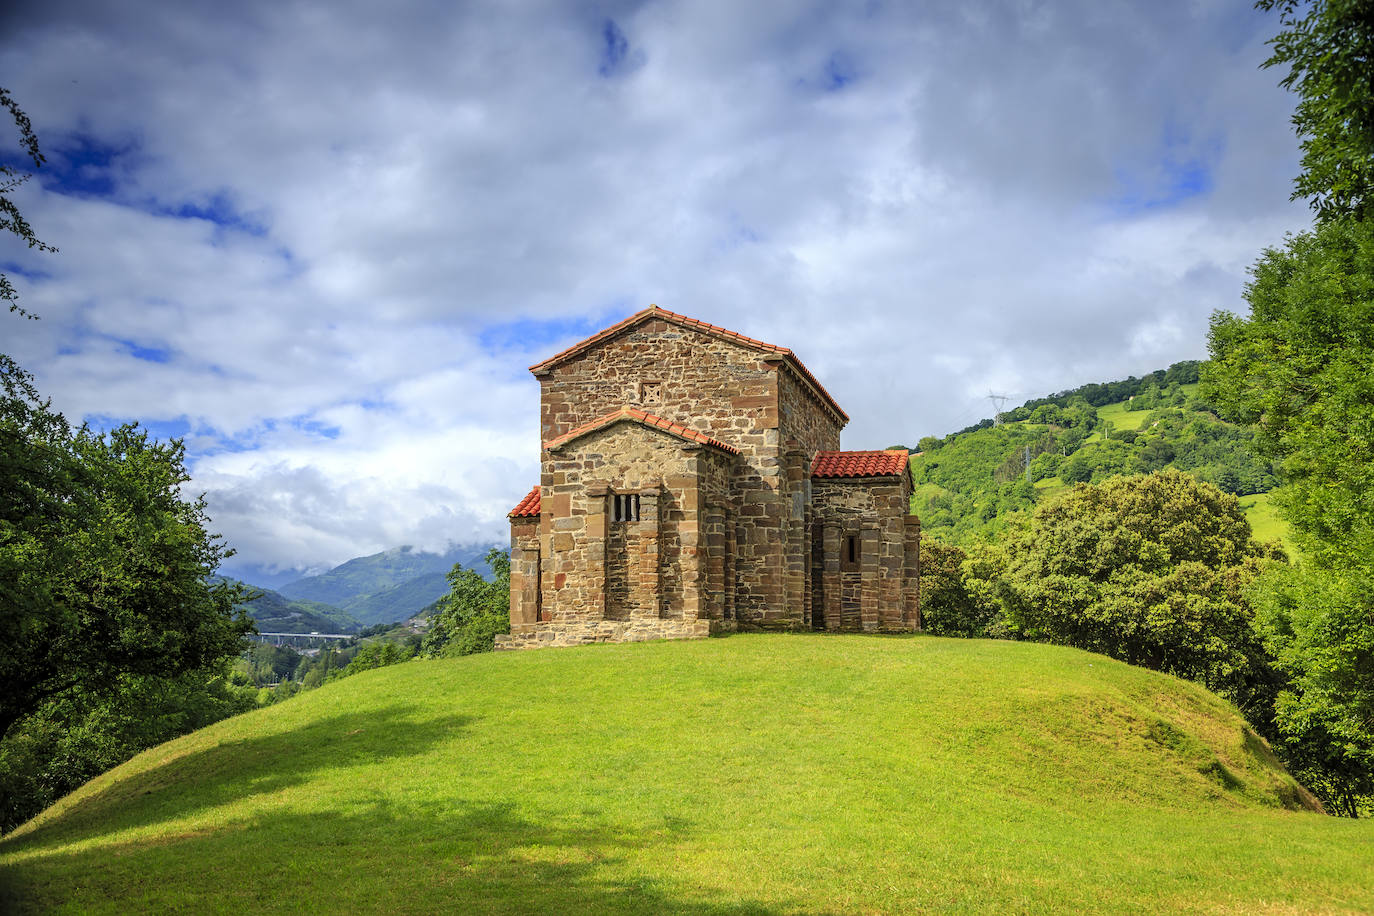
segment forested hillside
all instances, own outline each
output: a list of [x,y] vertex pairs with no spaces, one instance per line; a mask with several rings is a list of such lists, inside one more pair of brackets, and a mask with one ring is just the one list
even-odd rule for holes
[[1140,378],[1091,385],[1039,399],[947,437],[922,439],[911,467],[916,488],[912,508],[921,517],[924,532],[942,540],[961,544],[1001,529],[1010,514],[1031,508],[1045,497],[1076,483],[1095,483],[1115,475],[1143,474],[1174,467],[1244,499],[1242,503],[1261,537],[1281,537],[1281,530],[1269,514],[1266,494],[1277,485],[1273,464],[1254,450],[1254,429],[1223,421],[1197,393],[1198,363],[1190,360]]
[[317,602],[339,608],[364,626],[405,620],[413,616],[448,592],[447,574],[455,564],[486,571],[484,558],[490,547],[483,545],[455,547],[443,553],[432,553],[405,546],[350,560],[322,574],[301,579],[283,586],[278,591],[287,598]]
[[300,599],[291,599],[271,589],[253,589],[249,590],[259,592],[258,597],[248,600],[241,605],[256,622],[258,630],[264,632],[305,633],[317,632],[354,633],[362,627],[357,620],[345,611],[328,604]]

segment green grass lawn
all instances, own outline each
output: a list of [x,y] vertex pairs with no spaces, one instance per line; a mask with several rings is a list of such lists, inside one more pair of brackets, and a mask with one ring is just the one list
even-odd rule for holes
[[1292,540],[1291,531],[1287,522],[1272,503],[1272,493],[1265,493],[1239,497],[1240,506],[1251,526],[1258,541],[1279,541],[1292,556],[1296,556],[1296,547]]
[[1075,650],[1019,643],[826,635],[753,635],[692,642],[589,647],[408,663],[359,675],[155,748],[91,783],[0,843],[0,910],[87,913],[181,912],[594,913],[1178,912],[1269,913],[1374,911],[1374,826],[1293,809],[1301,793],[1228,706],[1196,686]]
[[[1129,401],[1123,401],[1102,406],[1097,409],[1098,418],[1102,421],[1105,426],[1114,429],[1121,429],[1140,430],[1151,411],[1128,411]],[[1100,431],[1096,434],[1100,437],[1105,435],[1105,429]]]

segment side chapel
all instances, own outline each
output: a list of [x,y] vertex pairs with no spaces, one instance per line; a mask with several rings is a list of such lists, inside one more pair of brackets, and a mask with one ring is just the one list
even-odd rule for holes
[[571,645],[591,642],[698,637],[739,627],[873,631],[919,630],[919,520],[909,512],[912,483],[906,450],[840,452],[840,433],[849,417],[792,351],[652,306],[531,367],[541,386],[541,477],[511,513],[511,635],[498,637],[498,649]]

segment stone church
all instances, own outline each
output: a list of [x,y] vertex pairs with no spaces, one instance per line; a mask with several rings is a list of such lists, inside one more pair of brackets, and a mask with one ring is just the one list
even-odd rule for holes
[[498,638],[498,648],[557,646],[592,642],[697,637],[742,627],[866,631],[919,630],[918,556],[919,520],[908,512],[912,486],[907,451],[840,451],[840,433],[849,417],[792,351],[652,306],[531,367],[541,386],[541,480],[511,512],[511,634]]

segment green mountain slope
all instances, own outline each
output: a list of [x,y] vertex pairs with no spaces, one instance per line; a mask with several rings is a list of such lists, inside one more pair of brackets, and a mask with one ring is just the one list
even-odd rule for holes
[[291,599],[273,590],[257,589],[262,595],[243,604],[257,623],[259,631],[266,632],[308,633],[313,632],[336,633],[352,633],[361,628],[360,622],[346,611],[328,604],[299,599]]
[[1071,649],[1022,643],[805,634],[603,646],[407,663],[361,674],[161,746],[100,777],[0,843],[0,910],[84,912],[672,913],[1007,912],[1354,912],[1374,910],[1374,825],[1301,811],[1302,794],[1231,708],[1195,685]]
[[427,573],[406,580],[396,585],[350,600],[346,606],[347,612],[361,620],[378,623],[403,621],[418,614],[438,598],[449,592],[446,571]]
[[[1278,484],[1273,465],[1254,450],[1252,429],[1224,422],[1197,396],[1195,384],[1177,381],[1196,377],[1196,364],[1181,364],[1154,375],[1162,379],[1175,372],[1174,381],[1160,388],[1150,377],[1091,386],[1032,402],[1000,416],[1000,426],[988,421],[942,439],[922,439],[922,453],[912,458],[913,509],[921,518],[924,531],[944,541],[965,542],[998,530],[1011,514],[1027,509],[1045,497],[1074,483],[1098,481],[1117,474],[1142,474],[1169,467],[1185,471],[1242,498],[1252,525],[1267,538],[1286,541],[1287,530],[1272,512],[1266,494]],[[1129,399],[1106,401],[1125,390]],[[1085,391],[1095,396],[1092,404],[1082,395]]]
[[279,591],[287,597],[320,602],[342,608],[364,625],[405,620],[448,591],[445,576],[456,562],[486,572],[484,558],[490,547],[469,545],[452,549],[444,553],[432,553],[402,547],[351,560],[322,574],[301,579],[281,587]]

